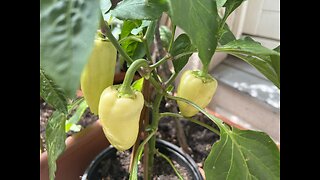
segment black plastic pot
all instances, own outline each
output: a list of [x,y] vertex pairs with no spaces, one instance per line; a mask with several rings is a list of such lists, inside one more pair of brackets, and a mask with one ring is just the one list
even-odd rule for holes
[[[186,168],[188,172],[192,175],[191,179],[196,180],[203,180],[203,178],[200,173],[197,165],[191,157],[187,154],[183,152],[180,148],[173,144],[169,142],[162,140],[157,139],[156,144],[156,148],[162,153],[166,155],[177,162],[177,163]],[[82,175],[82,180],[95,180],[99,179],[98,168],[98,166],[102,160],[116,155],[117,150],[114,147],[110,146],[104,150],[94,159],[86,170],[83,176]]]

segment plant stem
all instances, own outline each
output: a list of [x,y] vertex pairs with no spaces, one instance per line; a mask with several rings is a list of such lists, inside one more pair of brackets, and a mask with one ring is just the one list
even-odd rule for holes
[[154,36],[156,21],[151,21],[151,22],[148,26],[145,34],[143,38],[142,38],[144,45],[145,51],[146,49],[147,60],[151,62],[152,62],[151,51],[150,53],[149,45],[153,43]]
[[147,60],[151,62],[152,62],[152,59],[149,48],[149,45],[146,38],[143,38],[143,42],[145,50],[146,50]]
[[179,73],[174,72],[173,73],[170,77],[165,83],[165,87],[167,87],[174,81],[178,74]]
[[[187,153],[187,154],[191,154],[192,153],[192,149],[189,147],[185,133],[183,127],[181,123],[182,122],[177,120],[176,121],[177,117],[172,117],[174,120],[175,127],[176,129],[176,133],[179,144],[183,151]],[[167,102],[166,106],[169,111],[173,113],[178,113],[178,111],[177,104],[172,100],[167,100]],[[161,114],[160,115],[161,117]]]
[[134,158],[132,165],[133,165],[132,170],[130,173],[129,179],[131,180],[133,179],[137,179],[138,163],[139,159],[140,160],[142,153],[144,145],[151,139],[156,132],[157,131],[152,131],[146,139],[144,139],[144,140],[139,146]]
[[[110,41],[115,47],[118,51],[124,58],[128,63],[132,63],[133,61],[123,49],[111,32],[110,28],[106,25],[106,21],[102,26],[106,26],[104,27],[106,30],[106,35]],[[159,90],[163,90],[163,87],[152,77],[151,77],[148,79],[153,86],[159,91]],[[187,53],[182,53],[174,57],[175,58],[177,59],[183,56],[193,53],[194,52],[185,52]],[[139,73],[141,74],[140,71]]]
[[171,166],[176,174],[180,180],[183,180],[183,178],[179,172],[175,167],[171,160],[165,155],[160,152],[157,150],[156,153],[158,155],[166,160]]
[[150,82],[155,88],[158,93],[162,93],[164,90],[164,89],[159,82],[160,81],[156,81],[155,77],[156,78],[158,79],[156,75],[156,73],[155,75],[152,71],[151,73],[151,77],[148,79]]
[[147,29],[145,35],[142,39],[142,43],[143,42],[147,57],[147,60],[151,62],[152,62],[152,59],[149,47],[148,37],[150,36],[151,32],[152,25],[155,23],[150,23],[150,24]]
[[168,48],[168,52],[170,52],[172,48],[172,45],[174,41],[174,39],[176,28],[176,24],[175,26],[172,22],[172,37]]
[[[192,149],[189,147],[186,136],[184,131],[183,126],[180,121],[175,120],[174,123],[176,130],[176,134],[178,141],[179,144],[182,150],[188,154],[191,154],[192,153]],[[171,118],[178,119],[174,117],[173,117]]]
[[110,29],[106,23],[107,22],[103,23],[105,25],[103,25],[106,31],[106,35],[110,41],[111,43],[112,41],[112,43],[121,55],[122,56],[123,56],[126,61],[130,63],[134,62],[133,61],[129,56],[123,49],[120,45],[117,40],[113,35]]
[[136,60],[132,63],[127,71],[122,85],[120,86],[119,91],[120,94],[128,95],[132,95],[133,93],[132,89],[131,88],[131,83],[132,83],[135,72],[141,67],[144,66],[148,66],[148,62],[144,59],[139,59],[137,60]]
[[[151,65],[150,68],[153,69],[159,66],[168,60],[173,60],[178,59],[184,56],[194,53],[195,52],[186,52],[179,54],[173,57],[169,55],[167,55],[154,64]],[[173,72],[169,78],[165,83],[165,87],[166,87],[172,83],[175,79],[177,77],[178,73],[174,72]]]
[[204,64],[202,68],[202,71],[201,72],[205,75],[209,74],[208,73],[209,66]]
[[158,21],[157,22],[155,32],[155,38],[156,48],[158,49],[159,57],[164,57],[166,54],[166,52],[164,51],[160,36],[159,25],[161,17],[160,17]]
[[195,52],[186,52],[179,54],[173,57],[172,56],[168,54],[161,59],[157,62],[151,65],[150,68],[154,69],[155,68],[159,67],[160,65],[164,63],[168,60],[173,60],[178,59],[184,56],[194,53]]
[[153,22],[152,20],[148,27],[144,36],[144,38],[148,40],[149,38],[152,39],[153,39],[154,34],[155,30],[156,22],[155,19]]
[[[148,135],[147,130],[146,132],[146,127],[149,123],[149,109],[147,106],[143,106],[143,107],[139,121],[139,130],[138,137],[132,149],[131,157],[130,161],[129,172],[133,171],[132,170],[133,165],[132,165],[134,157],[139,146],[141,141],[147,137]],[[145,102],[147,102],[147,104],[150,100],[150,83],[148,80],[144,80],[143,82],[143,86],[142,93],[144,97]],[[147,167],[145,167],[147,159],[148,156],[144,156],[143,159],[144,170],[145,169],[147,169]],[[144,147],[144,153],[147,154],[148,152],[148,147],[146,144]]]
[[[180,54],[179,54],[176,56],[172,57],[172,56],[168,54],[157,62],[151,65],[150,67],[152,70],[158,67],[162,64],[166,62],[167,60],[171,60],[178,59],[184,56],[194,53],[195,52],[185,52]],[[174,81],[178,74],[174,72],[165,83],[165,86],[169,85]]]
[[[133,61],[123,49],[118,42],[111,32],[110,28],[105,24],[104,24],[106,27],[106,35],[110,41],[115,47],[125,60],[129,63],[133,63]],[[154,87],[158,90],[159,90],[163,89],[161,85],[152,77],[148,78],[150,79],[147,78]],[[140,75],[142,75],[142,74],[139,70]]]
[[215,123],[219,128],[221,131],[221,128],[226,131],[230,130],[230,128],[229,127],[224,125],[224,122],[220,119],[212,115],[207,112],[202,108],[193,102],[184,98],[180,97],[173,96],[168,94],[166,94],[166,96],[167,98],[172,99],[177,101],[181,101],[186,103],[192,106],[201,112]]
[[150,66],[151,69],[155,69],[156,68],[165,62],[172,57],[168,55],[167,55],[155,63]]
[[185,119],[191,122],[195,123],[204,127],[218,135],[220,135],[220,132],[216,129],[198,120],[191,118],[185,117],[179,114],[175,113],[167,112],[163,112],[165,113],[160,113],[160,117],[170,116],[172,117],[176,117],[180,119]]
[[[159,110],[161,101],[164,95],[159,93],[157,93],[153,104],[152,115],[151,129],[155,131],[157,131],[158,125],[160,118]],[[151,174],[152,174],[154,158],[155,150],[156,138],[154,135],[150,140],[148,144],[149,146],[149,152],[148,156],[149,160],[148,165],[148,180],[151,179]]]
[[128,40],[133,40],[139,42],[143,42],[139,36],[128,36],[126,37],[125,37],[118,41],[118,42],[120,45],[123,41]]
[[[172,56],[168,54],[157,62],[151,65],[150,68],[153,69],[157,68],[158,67],[162,64],[166,62],[168,60],[173,60],[178,59],[184,56],[194,53],[195,52],[185,52],[180,54],[179,54],[173,57]],[[178,74],[174,73],[173,73],[169,79],[167,80],[166,84],[171,84],[174,79],[175,79]]]
[[191,51],[189,52],[185,52],[177,55],[173,57],[173,60],[178,59],[182,57],[187,55],[192,54],[197,51]]
[[[150,113],[150,109],[146,106],[145,105],[142,111],[140,124],[141,130],[141,139],[145,139],[148,135],[149,134],[146,129],[149,124]],[[149,103],[150,101],[151,90],[150,87],[150,82],[147,80],[146,79],[143,83],[143,88],[142,92],[146,103]],[[148,168],[148,153],[149,151],[147,143],[144,147],[144,153],[145,155],[143,157],[143,169],[147,170]],[[144,179],[147,179],[147,171],[145,171],[144,175]],[[138,145],[137,146],[138,148]]]

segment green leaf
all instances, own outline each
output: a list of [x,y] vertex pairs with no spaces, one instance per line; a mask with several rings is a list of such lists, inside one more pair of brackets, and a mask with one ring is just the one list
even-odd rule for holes
[[129,40],[126,42],[122,44],[123,48],[127,54],[131,57],[133,56],[137,48],[139,43],[137,41]]
[[[149,25],[146,29],[146,31],[144,35],[144,36],[146,39],[146,41],[148,45],[149,51],[151,51],[150,49],[153,44],[154,40],[155,30],[157,26],[157,21],[155,20],[156,21],[151,21]],[[137,58],[142,58],[143,56],[139,57]],[[150,60],[149,58],[148,60]],[[145,53],[146,55],[146,52]]]
[[159,18],[162,14],[163,12],[167,11],[167,5],[166,0],[155,0],[151,1],[141,0],[124,0],[117,4],[117,5],[114,10],[111,10],[112,15],[120,19],[125,20],[131,19],[132,20],[138,20],[136,19],[143,20],[151,20]]
[[66,147],[65,142],[66,139],[65,128],[66,115],[58,111],[55,111],[50,118],[46,127],[46,143],[48,156],[49,174],[50,180],[53,180],[55,176],[56,166],[56,161],[60,155],[61,155],[65,148]]
[[170,84],[166,89],[167,92],[172,92],[174,90],[174,86]]
[[224,124],[222,120],[210,114],[194,103],[184,98],[167,95],[171,99],[184,102],[193,106],[214,122],[220,128],[220,140],[214,143],[210,152],[206,160],[205,159],[204,169],[207,180],[211,180],[242,179],[246,180],[257,179],[278,180],[280,177],[280,153],[274,141],[265,133],[251,130],[240,130],[236,128],[231,129],[226,125]]
[[222,45],[224,45],[232,41],[236,40],[235,36],[234,35],[230,29],[229,28],[227,24],[225,22],[223,29],[222,27],[220,34],[222,34],[218,37],[220,37],[219,42]]
[[165,49],[168,49],[172,36],[172,33],[170,29],[166,26],[162,25],[159,29],[160,37],[162,44]]
[[[192,51],[192,47],[191,42],[189,38],[186,34],[180,34],[174,42],[171,49],[170,54],[173,56],[175,56],[182,53]],[[176,73],[179,73],[182,69],[187,63],[189,59],[189,57],[193,54],[191,53],[174,60],[172,62],[174,66],[174,69]]]
[[191,39],[192,43],[196,46],[199,52],[199,56],[202,63],[204,67],[208,67],[217,45],[217,37],[216,35],[218,31],[218,20],[219,16],[217,10],[216,1],[210,0],[194,1],[196,0],[170,0],[169,3],[170,10],[169,12],[173,23],[183,29],[188,35]]
[[149,46],[153,43],[154,39],[155,29],[157,25],[157,21],[151,21],[151,23],[149,25],[147,30],[145,34],[147,41],[149,45]]
[[268,135],[262,132],[247,130],[241,130],[234,128],[231,130],[224,130],[220,131],[220,140],[213,145],[210,153],[205,161],[204,168],[205,174],[208,180],[213,179],[217,180],[234,179],[259,179],[276,180],[280,179],[280,154],[276,145]]
[[[156,21],[148,21],[148,26],[146,27],[147,26],[142,27],[144,28],[143,31],[145,33],[142,33],[144,37],[145,37],[150,49],[150,45],[152,45],[154,39],[155,29],[157,24]],[[144,43],[138,43],[138,44],[132,56],[132,59],[138,59],[142,58],[146,55],[146,51],[145,48],[146,48]],[[140,28],[142,26],[141,24]],[[143,25],[143,22],[142,23]]]
[[68,114],[72,113],[72,112],[78,105],[84,101],[84,97],[80,97],[80,98],[75,99],[69,104],[68,105]]
[[228,0],[216,0],[217,6],[219,8],[223,6],[226,2]]
[[123,25],[121,31],[121,36],[120,34],[121,39],[122,39],[130,35],[132,30],[139,27],[140,25],[141,27],[142,21],[140,20],[127,20],[123,22]]
[[114,37],[118,40],[119,40],[119,37],[121,33],[121,29],[120,26],[116,25],[118,26],[114,26],[111,30]]
[[44,71],[40,66],[40,96],[49,104],[54,108],[59,111],[64,113],[67,114],[67,101],[65,96],[63,92],[60,87],[59,87],[54,83],[52,79],[47,76]]
[[280,45],[275,48],[272,50],[279,52],[280,54]]
[[144,57],[146,53],[145,51],[145,47],[143,43],[138,43],[136,49],[135,47],[134,52],[132,56],[132,59],[139,59]]
[[71,116],[71,118],[66,121],[65,128],[65,132],[68,132],[71,128],[71,127],[76,125],[79,121],[84,113],[88,106],[85,100],[83,100],[79,105],[77,108],[76,112]]
[[92,50],[96,31],[98,27],[100,14],[101,14],[100,8],[100,4],[98,0],[89,1],[81,0],[71,0],[73,1],[65,0],[56,1],[48,0],[40,0],[40,62],[42,67],[45,71],[54,81],[57,85],[63,89],[68,97],[74,97],[76,91],[79,87],[80,81],[80,76],[83,68]]
[[[121,45],[127,54],[133,59],[139,59],[145,56],[146,52],[145,49],[144,44],[135,40],[126,37],[128,37],[134,35],[144,36],[142,35],[147,32],[146,37],[146,38],[149,43],[149,44],[153,42],[153,37],[155,29],[156,24],[155,21],[139,20],[125,20],[123,24],[121,35],[121,39],[128,38],[121,42]],[[148,28],[151,28],[146,32],[145,30]]]
[[222,51],[224,51],[236,53],[240,53],[250,55],[273,55],[280,56],[280,53],[274,50],[272,50],[262,46],[261,43],[255,41],[251,38],[250,37],[246,37],[243,39],[235,40],[228,43],[218,48],[217,50]]
[[68,104],[68,114],[72,113],[73,110],[81,103],[82,103],[83,100],[84,102],[84,97],[80,97],[80,98],[75,99],[74,98],[72,102]]
[[[245,55],[237,53],[228,53],[235,56],[243,60],[254,67],[255,68],[260,72],[276,86],[280,89],[280,75],[279,77],[276,71],[272,65],[270,61],[270,56],[257,56]],[[279,57],[280,59],[280,56]]]
[[231,13],[237,8],[241,5],[244,0],[227,0],[223,6],[226,8],[224,16],[223,20],[224,19],[223,23]]
[[[280,78],[280,56],[274,55],[269,56],[271,57],[271,64],[275,71],[278,77],[279,80]],[[276,51],[280,53],[280,45],[274,49]],[[279,86],[280,88],[280,83]]]
[[143,88],[144,78],[141,78],[137,80],[132,84],[132,88],[136,90],[141,92]]
[[110,0],[100,0],[100,8],[103,14],[106,14],[110,8],[111,8],[112,4]]
[[[123,39],[131,35],[131,31],[135,28],[137,28],[141,25],[142,21],[138,20],[133,21],[129,20],[125,21],[124,21],[120,36],[121,39]],[[129,39],[122,41],[121,45],[125,52],[131,57],[132,57],[138,45],[138,42],[130,39]]]
[[267,78],[276,86],[280,89],[280,53],[275,50],[267,49],[269,48],[264,47],[259,43],[250,38],[243,39],[232,41],[223,46],[217,48],[217,51],[221,52],[225,52],[235,56],[243,60],[251,65],[263,74]]
[[142,32],[144,28],[149,26],[151,22],[152,21],[146,20],[142,20],[142,21],[141,25],[137,28],[133,28],[131,31],[131,34],[136,35],[141,32]]

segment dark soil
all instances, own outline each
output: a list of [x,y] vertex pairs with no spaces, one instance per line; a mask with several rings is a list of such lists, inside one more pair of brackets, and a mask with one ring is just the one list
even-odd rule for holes
[[[199,167],[203,167],[204,161],[208,155],[211,149],[212,144],[219,139],[219,136],[199,125],[193,123],[186,120],[180,120],[183,126],[184,131],[186,136],[187,142],[192,151],[190,155],[194,161],[198,164]],[[117,159],[107,160],[103,162],[101,174],[104,179],[127,179],[128,175],[128,169],[130,160],[129,151],[123,152],[117,152]],[[157,134],[158,138],[168,141],[178,146],[180,145],[177,139],[175,124],[173,118],[167,117],[169,118],[164,118],[160,121]],[[162,158],[156,158],[154,163],[155,177],[152,179],[177,179],[177,177],[172,169],[168,163]],[[52,108],[44,102],[40,100],[40,135],[45,143],[45,127],[49,117],[52,113]],[[84,128],[92,123],[98,119],[97,116],[95,116],[87,110],[82,118],[78,124],[81,124]],[[215,124],[209,119],[200,113],[193,117],[200,121],[217,128]],[[174,160],[173,162],[178,170],[185,178],[190,177],[184,169],[184,168],[179,166]],[[139,177],[142,178],[142,171],[141,164],[139,164],[140,169],[139,172]],[[110,170],[109,175],[106,175],[108,169]],[[71,132],[67,134],[69,136],[75,132]]]
[[[201,167],[202,167],[205,159],[208,155],[211,149],[212,144],[219,139],[219,136],[210,131],[202,126],[198,125],[186,120],[181,120],[188,144],[192,151],[190,155],[195,162]],[[163,118],[159,124],[159,132],[157,133],[157,137],[164,140],[168,141],[178,146],[180,145],[177,139],[175,124],[173,118]],[[200,114],[198,114],[193,118],[210,125],[216,127],[214,123],[211,120]]]
[[[40,135],[43,143],[44,149],[45,150],[46,150],[45,137],[45,128],[49,118],[53,112],[53,108],[45,102],[42,100],[40,100]],[[98,117],[91,113],[89,109],[89,107],[84,113],[84,114],[81,118],[78,124],[82,126],[82,128],[84,128],[96,121],[98,118]],[[67,133],[67,137],[75,133],[71,131]]]
[[48,121],[48,119],[51,115],[53,113],[53,109],[45,102],[42,100],[40,100],[40,136],[43,143],[44,149],[46,152],[45,137],[45,128]]
[[[97,168],[99,169],[98,172],[101,180],[127,180],[129,176],[129,171],[128,173],[130,158],[130,152],[128,149],[127,151],[121,152],[117,152],[115,157],[101,161],[101,162]],[[174,171],[171,167],[167,161],[162,158],[158,157],[157,156],[154,160],[154,164],[153,171],[155,172],[152,178],[154,180],[168,180],[166,179],[175,180],[179,180]],[[174,160],[172,161],[176,168],[184,179],[188,180],[191,175],[185,168],[186,167],[181,166],[175,161]],[[138,178],[139,180],[143,180],[143,169],[141,164],[139,164],[138,167]]]

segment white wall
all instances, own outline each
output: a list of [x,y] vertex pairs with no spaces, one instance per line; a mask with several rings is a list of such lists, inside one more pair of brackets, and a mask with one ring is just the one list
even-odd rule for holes
[[265,46],[269,48],[274,48],[280,44],[280,0],[248,0],[245,20],[243,26],[243,33],[245,34],[252,35],[253,39],[260,42]]

